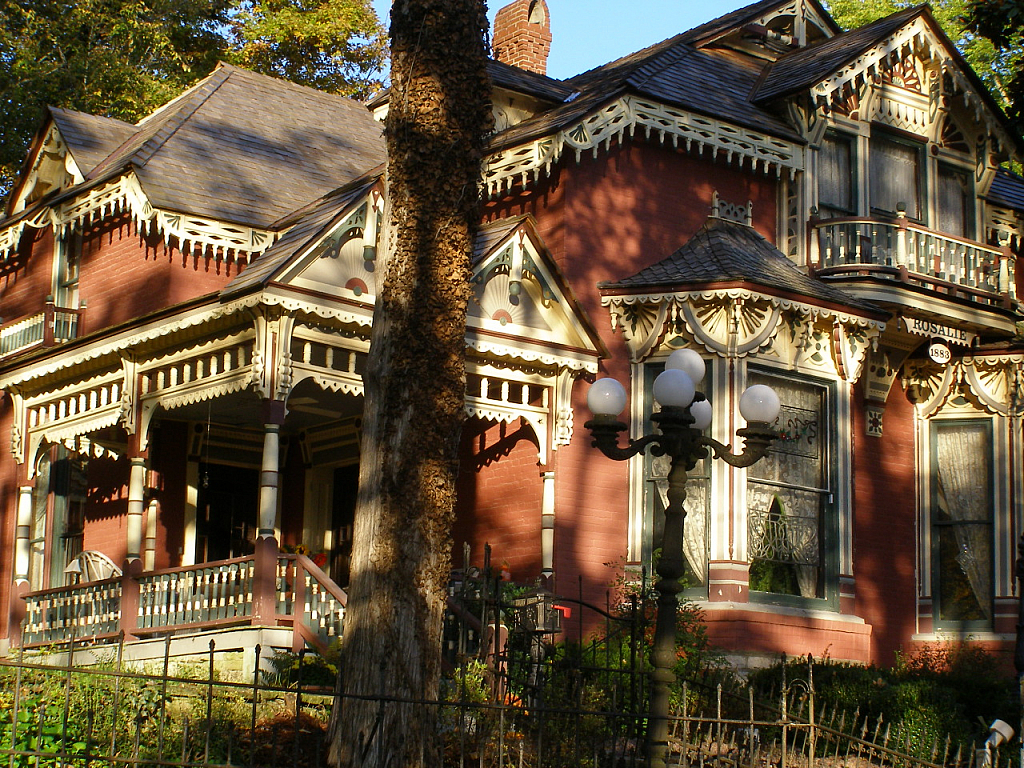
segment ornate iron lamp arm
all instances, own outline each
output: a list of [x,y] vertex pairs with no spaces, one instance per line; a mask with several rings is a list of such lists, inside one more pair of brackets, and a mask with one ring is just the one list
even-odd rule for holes
[[698,439],[699,444],[709,447],[715,458],[722,459],[733,467],[743,468],[751,466],[765,456],[772,443],[779,436],[766,424],[754,422],[749,426],[737,431],[737,435],[744,439],[743,453],[733,454],[731,445],[725,445],[711,438],[701,435]]
[[618,433],[628,429],[627,425],[612,419],[598,417],[585,423],[584,427],[592,433],[592,446],[598,448],[606,457],[619,461],[626,460],[646,450],[649,446],[660,443],[662,435],[648,435],[636,440],[629,440],[627,446],[621,448],[618,444]]

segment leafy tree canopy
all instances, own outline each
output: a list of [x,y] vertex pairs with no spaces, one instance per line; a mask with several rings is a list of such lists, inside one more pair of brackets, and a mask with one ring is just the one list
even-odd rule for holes
[[343,95],[364,96],[375,88],[385,52],[384,32],[368,0],[78,0],[70,4],[59,0],[0,0],[0,183],[0,195],[6,194],[15,178],[47,104],[134,122],[211,72],[219,59]]
[[[1024,0],[932,0],[931,9],[937,21],[1017,126],[1018,133],[1022,126],[1021,115],[1024,108],[1024,84],[1018,82],[1024,61],[1024,43],[1020,31],[1024,21]],[[905,8],[919,4],[919,0],[831,0],[827,5],[835,20],[845,29],[858,27]]]

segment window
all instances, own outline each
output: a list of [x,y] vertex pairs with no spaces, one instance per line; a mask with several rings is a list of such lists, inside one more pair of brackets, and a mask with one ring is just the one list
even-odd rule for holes
[[937,182],[938,204],[936,229],[951,235],[967,238],[974,238],[973,209],[974,191],[970,173],[944,165],[939,165]]
[[[702,459],[687,475],[683,545],[684,573],[681,584],[692,594],[707,594],[709,512],[710,508],[710,460]],[[655,457],[648,454],[644,456],[644,511],[642,557],[649,568],[653,561],[654,552],[662,540],[664,528],[664,511],[667,505],[668,479],[670,460],[666,457]],[[645,401],[654,405],[653,392],[653,380],[665,369],[662,363],[654,363],[645,366]],[[699,387],[702,391],[710,392],[710,370]],[[650,434],[658,431],[652,422],[647,422],[644,434]]]
[[931,533],[933,610],[937,625],[963,624],[990,625],[992,618],[993,583],[992,446],[992,426],[990,420],[940,420],[931,423],[932,463],[931,469],[932,497]]
[[921,167],[922,147],[918,144],[875,132],[870,141],[870,167],[871,171],[870,192],[872,210],[890,216],[895,216],[900,207],[905,207],[907,217],[916,220],[922,220]]
[[825,598],[827,593],[826,546],[834,537],[829,517],[831,490],[828,414],[828,390],[824,386],[774,374],[750,371],[748,384],[768,384],[779,394],[782,406],[776,425],[782,436],[764,458],[748,469],[747,481],[749,588],[754,592],[805,598]]
[[852,215],[856,214],[855,185],[855,170],[852,138],[833,133],[825,135],[818,153],[818,183],[819,215],[823,218]]
[[34,590],[60,586],[66,583],[65,567],[82,551],[87,487],[87,462],[85,458],[70,452],[61,446],[54,446],[40,458],[37,468],[30,546],[30,584]]

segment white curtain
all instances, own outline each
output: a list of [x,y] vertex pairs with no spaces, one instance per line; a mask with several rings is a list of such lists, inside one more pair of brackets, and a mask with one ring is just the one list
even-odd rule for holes
[[[695,478],[686,486],[687,496],[684,505],[686,513],[683,534],[683,555],[688,569],[687,578],[698,583],[689,586],[703,585],[706,581],[708,559],[707,536],[707,483]],[[670,459],[662,456],[653,458],[651,464],[651,476],[661,503],[654,513],[660,515],[668,503],[668,481],[667,476],[671,466]]]
[[[991,490],[988,480],[990,460],[989,435],[986,424],[968,423],[961,425],[944,424],[936,430],[937,500],[939,521],[952,524],[956,543],[956,566],[962,571],[985,618],[991,619],[992,591],[992,535],[990,510]],[[940,535],[938,530],[934,530],[932,535]]]

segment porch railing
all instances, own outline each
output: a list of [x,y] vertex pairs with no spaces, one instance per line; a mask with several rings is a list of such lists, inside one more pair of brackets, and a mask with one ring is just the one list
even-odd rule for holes
[[289,616],[293,625],[297,630],[292,636],[299,646],[303,640],[323,652],[334,641],[341,636],[344,611],[347,601],[347,595],[332,582],[314,562],[306,556],[293,554],[281,554],[278,559],[276,578],[277,612],[279,617]]
[[294,651],[307,644],[323,652],[340,633],[347,595],[320,569],[304,555],[281,555],[273,539],[258,541],[253,556],[143,573],[136,562],[119,577],[15,595],[15,611],[24,615],[20,638],[14,638],[22,647],[65,645],[72,641],[104,640],[123,632],[128,639],[158,635],[170,635],[234,626],[291,627]]
[[44,311],[31,314],[0,325],[0,358],[20,353],[37,346],[47,347],[76,338],[78,333],[80,315],[82,310],[56,307],[52,301],[47,303]]
[[143,574],[138,579],[139,592],[136,634],[189,626],[247,622],[252,613],[253,579],[255,556],[241,558],[183,568],[162,570]]
[[76,638],[102,638],[115,635],[120,631],[121,577],[117,577],[104,580],[56,588],[30,593],[25,597],[25,618],[23,626],[22,641],[24,645],[37,646],[67,642],[72,636]]
[[861,217],[845,217],[820,220],[813,216],[809,222],[810,242],[810,263],[816,270],[834,274],[862,273],[867,266],[872,273],[887,274],[904,282],[919,282],[942,292],[958,291],[983,303],[1002,304],[1016,297],[1014,256],[1010,250],[936,232],[910,222],[902,214],[895,222]]

